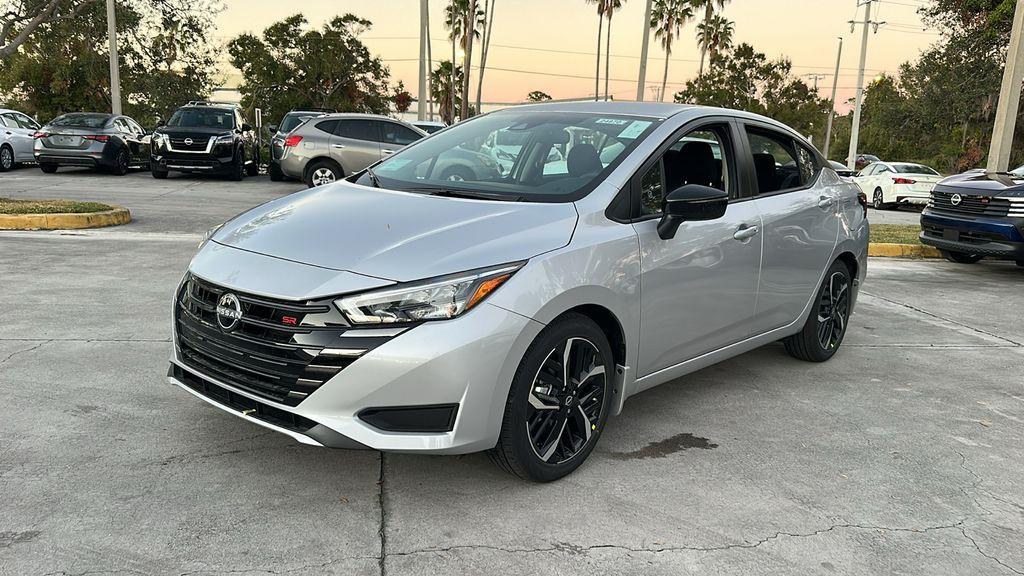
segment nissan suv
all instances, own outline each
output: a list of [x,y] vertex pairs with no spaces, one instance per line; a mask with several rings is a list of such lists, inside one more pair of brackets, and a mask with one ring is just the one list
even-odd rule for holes
[[1012,260],[1024,267],[1024,166],[1009,172],[989,172],[980,169],[949,177],[936,184],[920,220],[921,225],[920,242],[938,248],[946,259],[958,263],[974,263],[986,257]]
[[247,122],[239,105],[228,103],[194,101],[176,110],[166,123],[160,123],[152,136],[151,172],[154,178],[165,179],[170,171],[193,173],[215,173],[227,175],[233,180],[241,180],[245,175],[254,176],[258,173],[260,161],[256,137],[252,126]]
[[[523,478],[545,482],[566,475],[582,464],[628,397],[733,356],[782,339],[790,355],[812,363],[830,360],[842,344],[866,269],[868,238],[866,204],[856,185],[839,176],[801,134],[768,118],[740,111],[671,104],[590,102],[520,106],[479,116],[427,137],[340,181],[273,200],[210,230],[175,292],[170,383],[235,416],[314,446],[453,454],[487,450],[501,467]],[[510,170],[488,169],[492,159],[478,149],[495,134],[510,131],[519,135]],[[481,164],[467,180],[451,180],[441,159],[454,148],[477,152],[465,159]]]

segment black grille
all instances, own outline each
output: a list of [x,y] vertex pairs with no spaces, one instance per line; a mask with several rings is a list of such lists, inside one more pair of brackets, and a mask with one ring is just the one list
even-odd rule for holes
[[952,199],[955,193],[949,192],[933,191],[930,198],[929,207],[934,211],[952,214],[965,214],[970,215],[1004,217],[1008,215],[1011,201],[1005,198],[985,196],[974,196],[960,195],[960,202],[954,206]]
[[176,151],[193,151],[197,152],[206,150],[210,137],[201,137],[189,138],[193,141],[190,143],[186,143],[186,138],[172,137],[170,139],[171,147]]
[[342,316],[328,301],[298,302],[276,300],[232,291],[242,308],[242,318],[228,331],[219,325],[216,310],[219,299],[227,290],[191,275],[183,284],[177,298],[175,318],[176,326],[176,341],[183,362],[195,370],[225,383],[279,403],[294,406],[353,361],[351,357],[321,355],[325,347],[341,348],[339,336],[349,329]]

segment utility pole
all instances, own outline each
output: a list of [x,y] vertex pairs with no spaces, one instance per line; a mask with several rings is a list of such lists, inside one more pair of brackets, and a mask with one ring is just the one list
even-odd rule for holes
[[427,40],[429,33],[427,28],[428,8],[428,0],[420,0],[420,35],[419,58],[419,80],[417,104],[417,119],[421,121],[426,120],[427,103],[430,99],[427,86],[427,79],[429,72],[427,60]]
[[1024,0],[1017,0],[1009,46],[1004,70],[987,165],[987,172],[998,172],[1008,170],[1011,150],[1024,77],[1024,42],[1021,37],[1024,33]]
[[[865,8],[862,35],[862,41],[857,82],[855,106],[851,130],[851,138],[847,165],[850,170],[855,169],[859,134],[859,127],[862,109],[864,86],[864,79],[869,31],[869,27],[874,24],[877,32],[878,23],[874,23],[869,19],[873,0],[864,0],[857,5],[863,4]],[[851,28],[856,23],[851,21]]]
[[120,84],[119,71],[119,61],[116,37],[116,27],[115,0],[106,0],[106,6],[108,33],[111,98],[112,113],[118,115],[122,113]]
[[829,152],[833,122],[835,113],[837,89],[843,45],[843,38],[838,36],[839,44],[836,63],[835,73],[833,77],[833,83],[831,97],[831,104],[829,112],[823,150],[823,154],[827,160],[829,157]]
[[813,89],[816,94],[818,91],[818,81],[822,79],[827,78],[827,75],[821,74],[808,74],[804,76],[812,80],[813,84]]
[[641,102],[644,100],[644,94],[648,54],[650,34],[650,25],[653,0],[646,0],[646,5],[643,26],[643,32],[638,81],[636,101]]

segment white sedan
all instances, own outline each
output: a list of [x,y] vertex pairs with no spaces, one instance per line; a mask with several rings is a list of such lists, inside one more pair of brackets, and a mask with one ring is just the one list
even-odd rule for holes
[[904,204],[927,204],[932,190],[943,177],[933,169],[920,164],[893,162],[875,162],[864,168],[854,179],[867,197],[871,199],[872,206],[876,209],[884,209]]

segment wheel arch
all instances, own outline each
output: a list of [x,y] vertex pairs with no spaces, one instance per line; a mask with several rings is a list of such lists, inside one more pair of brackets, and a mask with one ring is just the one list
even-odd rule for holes
[[303,178],[304,180],[308,179],[313,167],[318,164],[330,164],[337,168],[339,172],[339,179],[347,176],[347,173],[343,166],[336,160],[329,156],[316,156],[307,161],[303,170]]
[[613,353],[613,362],[618,365],[626,365],[626,345],[625,334],[620,321],[611,310],[598,304],[582,304],[566,310],[551,320],[555,322],[566,315],[574,313],[582,315],[594,321],[607,338]]

